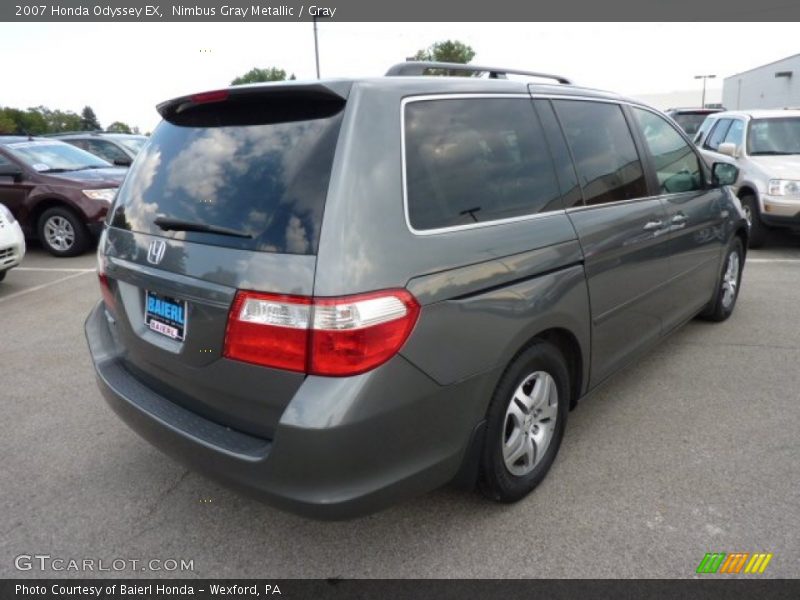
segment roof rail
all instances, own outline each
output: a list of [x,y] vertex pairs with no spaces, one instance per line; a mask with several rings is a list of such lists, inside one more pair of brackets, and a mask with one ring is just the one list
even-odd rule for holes
[[456,63],[429,61],[407,61],[407,62],[395,64],[386,72],[386,76],[422,76],[427,71],[433,69],[441,69],[453,71],[461,71],[479,73],[488,73],[490,78],[496,79],[501,78],[505,79],[508,74],[522,75],[556,80],[559,84],[573,84],[571,80],[563,76],[524,70]]
[[67,135],[98,135],[106,132],[102,130],[79,130],[75,131],[66,131],[56,132],[41,134],[42,137],[57,137]]

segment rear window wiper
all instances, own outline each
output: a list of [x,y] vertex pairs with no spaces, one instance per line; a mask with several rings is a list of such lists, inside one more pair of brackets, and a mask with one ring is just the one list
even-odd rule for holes
[[254,238],[251,234],[238,230],[216,226],[198,222],[192,222],[174,218],[158,216],[154,219],[153,223],[161,229],[165,231],[188,231],[209,233],[249,239]]

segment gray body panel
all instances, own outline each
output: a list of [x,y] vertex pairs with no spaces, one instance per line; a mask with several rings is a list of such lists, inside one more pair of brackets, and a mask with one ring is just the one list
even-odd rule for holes
[[[729,190],[709,185],[702,192],[653,197],[545,213],[436,233],[413,231],[408,224],[404,202],[402,104],[408,98],[429,95],[510,94],[520,98],[557,96],[632,103],[616,96],[569,86],[535,85],[507,80],[409,77],[329,83],[349,94],[337,144],[316,256],[235,250],[169,238],[164,261],[156,267],[147,263],[148,244],[160,237],[108,228],[101,251],[107,256],[107,272],[121,312],[113,319],[99,303],[86,322],[86,333],[101,389],[113,409],[146,439],[189,465],[244,488],[284,508],[321,518],[344,518],[373,511],[399,499],[443,485],[463,469],[499,379],[512,358],[536,338],[554,333],[568,342],[578,396],[582,396],[672,329],[701,311],[715,293],[724,249],[733,235],[746,231],[741,209]],[[327,298],[392,288],[407,288],[421,305],[420,317],[401,351],[380,367],[353,377],[318,377],[248,364],[222,358],[228,311],[238,289]],[[143,324],[144,289],[189,301],[188,338],[180,344],[150,331]]]

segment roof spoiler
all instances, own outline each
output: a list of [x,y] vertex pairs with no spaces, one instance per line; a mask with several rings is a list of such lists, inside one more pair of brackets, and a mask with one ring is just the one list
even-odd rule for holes
[[345,102],[349,94],[350,82],[335,82],[302,84],[288,83],[284,85],[264,84],[234,86],[217,90],[202,92],[170,99],[157,105],[156,109],[163,118],[169,120],[174,117],[202,105],[232,101],[242,101],[246,102],[255,100],[259,97],[277,100],[283,98],[301,98]]
[[487,73],[490,79],[506,79],[508,74],[521,75],[555,80],[561,84],[570,85],[574,82],[563,76],[538,72],[507,68],[483,66],[469,64],[429,61],[409,61],[396,64],[386,72],[386,76],[424,76],[427,71],[435,69],[476,73]]

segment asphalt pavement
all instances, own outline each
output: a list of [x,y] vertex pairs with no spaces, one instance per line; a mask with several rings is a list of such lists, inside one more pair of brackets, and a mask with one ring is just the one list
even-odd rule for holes
[[[691,321],[636,364],[624,370],[571,413],[560,455],[545,482],[527,499],[510,506],[496,505],[473,493],[444,488],[369,517],[347,522],[318,522],[279,512],[183,468],[134,435],[107,407],[98,393],[83,334],[83,321],[99,295],[92,254],[59,261],[32,247],[21,268],[10,271],[0,290],[0,577],[155,576],[210,577],[570,577],[691,577],[706,552],[773,552],[773,557],[763,577],[800,577],[800,259],[800,236],[776,235],[767,248],[750,252],[736,313],[722,325]],[[21,555],[48,555],[51,559],[95,560],[95,571],[19,569]],[[114,560],[126,561],[123,570],[97,571],[100,560],[108,567]],[[172,561],[192,561],[192,570],[167,571]]]

